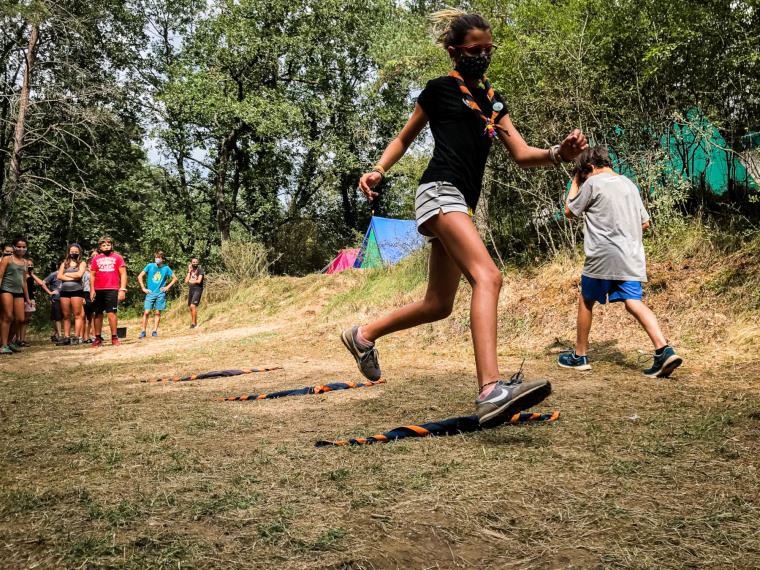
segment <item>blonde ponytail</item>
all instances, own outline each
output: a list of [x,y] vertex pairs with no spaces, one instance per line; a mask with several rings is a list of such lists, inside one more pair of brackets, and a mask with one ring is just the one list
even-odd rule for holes
[[446,48],[450,46],[461,44],[468,31],[472,29],[490,30],[491,28],[487,21],[481,15],[474,13],[468,13],[462,10],[454,8],[447,8],[434,12],[429,16],[432,32],[437,42]]

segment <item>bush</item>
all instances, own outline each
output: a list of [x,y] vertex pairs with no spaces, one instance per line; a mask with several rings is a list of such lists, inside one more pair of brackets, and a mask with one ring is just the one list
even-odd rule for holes
[[228,276],[238,282],[243,280],[260,278],[268,276],[270,263],[267,248],[259,242],[236,241],[230,240],[222,243],[220,254],[223,266]]

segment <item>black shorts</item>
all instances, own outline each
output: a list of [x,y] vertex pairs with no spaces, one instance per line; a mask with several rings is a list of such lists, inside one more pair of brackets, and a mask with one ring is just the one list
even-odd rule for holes
[[85,292],[85,301],[84,306],[85,318],[90,319],[94,312],[94,303],[90,300],[90,296],[89,292]]
[[75,298],[77,297],[85,299],[85,293],[82,289],[77,291],[61,291],[60,293],[60,297],[63,298]]
[[188,306],[193,305],[199,305],[203,289],[202,287],[190,287],[188,295]]
[[94,312],[97,315],[104,312],[109,313],[116,313],[118,310],[118,290],[98,290],[96,293],[95,299],[93,304]]
[[24,294],[23,292],[19,293],[9,291],[0,289],[0,294],[10,294],[15,299],[20,298],[24,299]]
[[63,316],[60,301],[57,297],[51,299],[51,321],[63,321]]

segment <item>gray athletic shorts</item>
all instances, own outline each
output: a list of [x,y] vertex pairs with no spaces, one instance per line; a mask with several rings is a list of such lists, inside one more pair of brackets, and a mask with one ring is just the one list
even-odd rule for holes
[[419,229],[424,223],[440,213],[461,212],[472,216],[471,211],[462,194],[456,187],[447,182],[432,182],[421,184],[416,191],[415,204],[415,214],[418,231],[430,241],[436,237],[427,235]]

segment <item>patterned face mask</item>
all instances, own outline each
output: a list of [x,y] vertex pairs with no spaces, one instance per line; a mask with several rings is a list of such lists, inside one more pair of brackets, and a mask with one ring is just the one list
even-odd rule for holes
[[491,62],[491,54],[483,54],[475,56],[462,55],[457,62],[455,69],[465,78],[472,79],[479,79],[484,76]]

